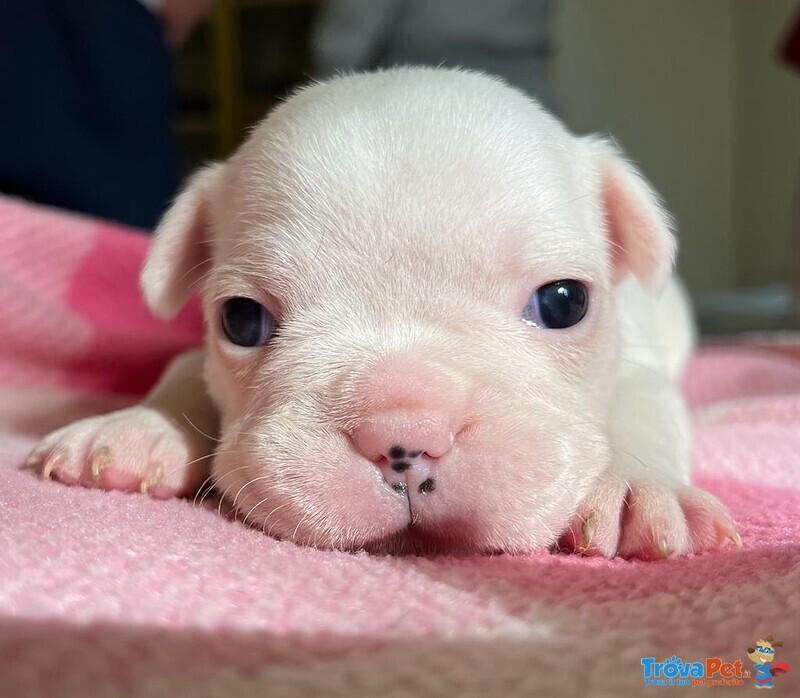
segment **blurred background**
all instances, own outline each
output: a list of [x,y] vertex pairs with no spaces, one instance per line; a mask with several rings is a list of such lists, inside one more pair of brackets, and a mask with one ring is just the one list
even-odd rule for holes
[[713,333],[800,327],[800,3],[794,0],[647,0],[215,0],[0,0],[0,191],[151,229],[182,177],[207,160],[226,156],[238,145],[249,127],[298,84],[342,70],[365,69],[402,63],[461,65],[494,72],[539,98],[577,133],[609,132],[652,181],[679,222],[681,246],[679,270],[693,296],[703,331]]

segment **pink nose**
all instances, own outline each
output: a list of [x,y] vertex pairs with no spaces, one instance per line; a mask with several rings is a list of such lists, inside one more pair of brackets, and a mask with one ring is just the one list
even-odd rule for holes
[[385,481],[399,494],[409,496],[412,491],[424,496],[436,490],[435,468],[436,460],[448,452],[453,444],[453,431],[448,421],[440,415],[406,411],[395,411],[370,418],[361,423],[352,434],[353,443],[360,453],[377,465]]
[[369,460],[378,463],[383,459],[393,461],[424,456],[433,459],[439,458],[448,452],[453,444],[453,432],[448,420],[437,414],[402,411],[396,411],[369,418],[360,424],[354,431],[352,436],[356,449]]

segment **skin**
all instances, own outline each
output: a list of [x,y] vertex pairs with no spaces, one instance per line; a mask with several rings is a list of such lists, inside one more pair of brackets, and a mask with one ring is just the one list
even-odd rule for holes
[[[727,538],[740,543],[725,506],[689,483],[691,441],[686,410],[675,383],[692,345],[691,317],[684,295],[670,276],[675,246],[668,219],[651,189],[611,145],[594,138],[577,138],[530,99],[494,79],[461,70],[402,69],[341,78],[303,89],[271,114],[227,163],[209,166],[194,177],[163,220],[141,281],[147,303],[162,318],[174,314],[193,291],[202,294],[208,327],[204,351],[180,358],[141,407],[69,426],[44,439],[28,463],[69,484],[145,491],[160,497],[192,494],[211,469],[219,491],[244,519],[272,535],[319,547],[384,552],[528,552],[548,545],[591,554],[655,559],[714,548]],[[536,288],[558,279],[579,279],[590,291],[587,316],[572,328],[552,330],[522,322],[522,312]],[[245,296],[266,306],[281,326],[266,347],[234,346],[223,334],[219,315],[226,299]],[[392,468],[391,443],[417,455],[400,475]],[[202,363],[207,394],[198,379]]]

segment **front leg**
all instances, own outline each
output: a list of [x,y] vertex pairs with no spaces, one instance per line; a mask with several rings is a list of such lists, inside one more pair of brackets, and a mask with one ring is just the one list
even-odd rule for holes
[[691,441],[689,420],[685,404],[675,383],[661,370],[644,366],[627,366],[621,372],[610,407],[608,426],[613,461],[608,471],[603,474],[578,509],[560,543],[562,547],[588,554],[629,558],[656,559],[713,549],[729,539],[740,546],[741,541],[726,507],[710,494],[689,484],[691,460]]
[[140,405],[107,414],[77,421],[46,436],[27,458],[26,465],[40,471],[45,478],[54,478],[63,483],[110,490],[139,491],[161,499],[191,494],[197,490],[209,473],[210,457],[215,451],[218,418],[216,410],[207,394],[202,376],[204,352],[196,350],[179,356],[169,366],[153,390]]

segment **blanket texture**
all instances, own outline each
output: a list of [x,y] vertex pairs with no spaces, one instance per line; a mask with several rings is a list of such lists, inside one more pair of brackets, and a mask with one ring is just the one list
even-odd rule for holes
[[0,695],[18,698],[77,696],[382,696],[632,696],[648,694],[642,660],[741,662],[742,679],[713,674],[694,690],[728,694],[738,686],[708,686],[716,680],[755,685],[746,651],[767,634],[784,643],[775,656],[792,670],[774,678],[777,694],[800,695],[800,339],[788,337],[702,347],[687,372],[684,389],[696,415],[695,480],[727,503],[740,528],[744,544],[693,557],[643,563],[554,554],[453,558],[380,557],[319,551],[277,541],[218,514],[216,502],[165,501],[45,483],[19,465],[37,436],[71,419],[128,404],[150,386],[168,357],[200,340],[202,325],[196,304],[167,327],[152,319],[138,300],[137,276],[149,239],[105,224],[0,198]]

